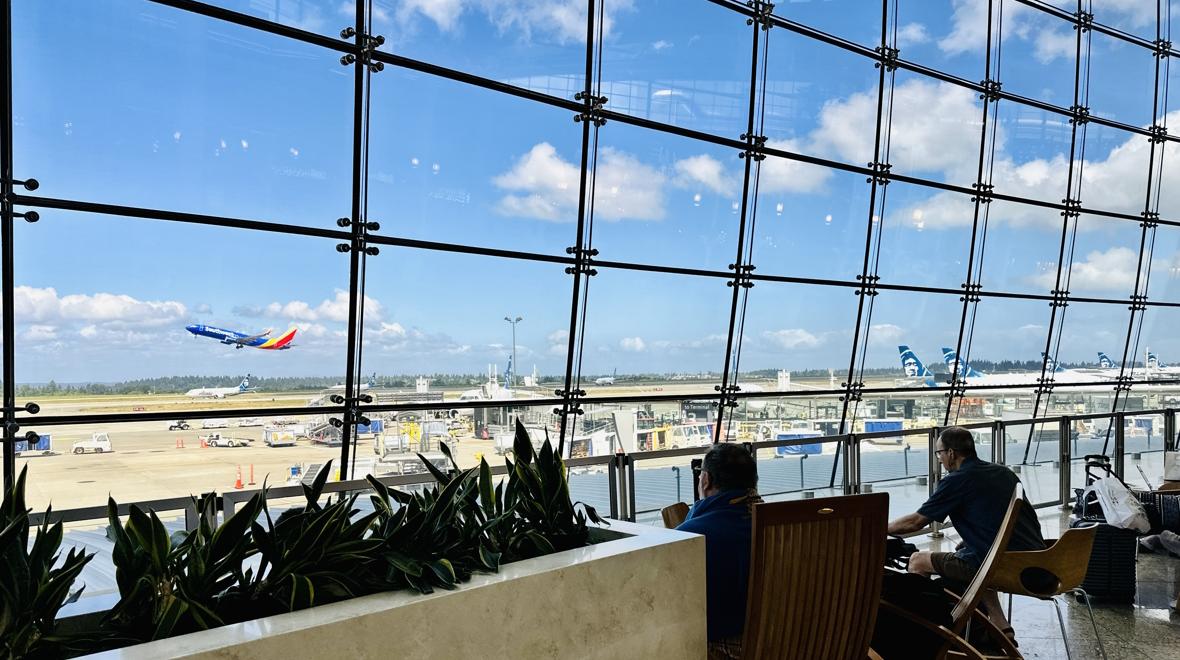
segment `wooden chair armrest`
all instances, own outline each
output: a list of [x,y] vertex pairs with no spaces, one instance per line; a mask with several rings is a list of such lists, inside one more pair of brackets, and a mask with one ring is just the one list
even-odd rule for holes
[[937,625],[913,614],[906,610],[886,601],[882,600],[879,605],[884,611],[888,611],[928,630],[942,639],[946,646],[957,648],[964,656],[973,660],[986,660],[984,656],[963,638],[943,626]]
[[868,660],[884,660],[881,656],[870,647],[868,650],[867,657]]

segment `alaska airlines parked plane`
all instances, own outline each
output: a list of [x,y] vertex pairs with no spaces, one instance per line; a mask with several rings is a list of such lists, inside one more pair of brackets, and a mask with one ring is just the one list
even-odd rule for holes
[[1098,354],[1098,364],[1099,368],[1104,369],[1115,369],[1116,367],[1114,362],[1103,352],[1099,351]]
[[617,375],[617,367],[613,372],[611,376],[607,377],[600,377],[595,379],[595,385],[604,386],[610,386],[614,385]]
[[[959,363],[957,353],[952,349],[943,347],[944,361],[948,369],[953,372],[957,363],[960,368],[961,376],[968,386],[976,386],[1037,384],[1041,376],[1040,371],[1006,373],[1002,374],[985,374],[973,368],[966,362]],[[1051,358],[1042,353],[1042,358],[1047,360],[1047,371],[1051,373],[1055,383],[1075,383],[1088,382],[1096,380],[1093,375],[1063,368]]]
[[935,386],[934,376],[933,372],[923,365],[921,361],[909,347],[905,345],[899,345],[898,348],[904,374],[906,380],[913,379],[923,379],[926,384],[930,386]]
[[291,342],[297,332],[297,328],[291,328],[278,337],[271,339],[266,338],[272,333],[270,329],[255,335],[251,335],[206,325],[195,324],[186,326],[186,330],[196,336],[202,336],[215,339],[226,345],[231,345],[238,349],[249,347],[267,350],[285,350],[292,347]]
[[212,388],[199,388],[187,391],[185,396],[200,398],[222,398],[254,391],[254,388],[250,388],[249,383],[250,376],[248,373],[241,383],[236,387]]

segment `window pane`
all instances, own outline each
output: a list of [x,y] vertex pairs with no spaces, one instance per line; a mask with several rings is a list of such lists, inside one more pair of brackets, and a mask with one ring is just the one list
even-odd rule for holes
[[[1152,123],[1152,104],[1155,84],[1156,58],[1151,50],[1117,39],[1096,31],[1091,31],[1089,64],[1090,82],[1088,92],[1090,113],[1134,126],[1147,127]],[[1164,64],[1160,62],[1160,68],[1162,77]]]
[[[1077,34],[1072,23],[1035,8],[1025,6],[1015,2],[995,3],[997,9],[992,28],[1002,32],[1002,43],[999,55],[999,71],[993,70],[992,77],[1001,80],[1003,91],[1066,108],[1074,105],[1074,87],[1077,46]],[[987,24],[976,24],[968,28],[974,31],[983,31]],[[993,58],[995,46],[1000,41],[993,39]]]
[[[582,134],[572,120],[570,112],[422,74],[389,68],[373,79],[373,122],[370,131],[369,217],[381,223],[381,234],[417,239],[564,255],[565,248],[575,244]],[[469,118],[474,107],[492,115],[508,118],[493,131]]]
[[899,70],[891,94],[886,95],[892,104],[892,118],[887,111],[882,114],[883,127],[888,126],[888,153],[883,149],[879,159],[891,163],[893,173],[920,177],[968,187],[977,180],[982,126],[982,106],[977,94],[968,89]]
[[[884,226],[875,226],[881,220],[874,215],[874,231],[880,231],[880,251],[872,257],[883,283],[900,284],[958,289],[965,280],[971,245],[971,234],[976,205],[965,195],[892,181],[879,195],[886,195]],[[981,207],[980,213],[987,212],[987,207]]]
[[[857,367],[861,365],[862,355],[864,368],[859,377],[866,387],[914,387],[944,385],[946,378],[938,374],[946,372],[939,349],[945,346],[953,347],[957,341],[963,306],[959,295],[921,293],[905,291],[882,290],[867,300],[861,324],[861,338],[858,344]],[[856,412],[858,417],[885,411]]]
[[978,3],[930,2],[926,0],[900,0],[897,11],[898,43],[901,58],[949,73],[969,81],[978,82],[984,78],[984,58],[987,44],[986,13]]
[[869,3],[852,0],[796,0],[791,2],[776,4],[774,13],[778,16],[866,46],[875,47],[881,43],[881,7],[875,3]]
[[284,25],[320,34],[338,38],[342,29],[356,24],[355,3],[338,3],[331,0],[205,0],[207,4],[215,5]]
[[1081,195],[1082,205],[1086,208],[1137,215],[1143,213],[1147,194],[1148,174],[1151,166],[1149,138],[1093,123],[1088,123],[1086,129],[1086,146]]
[[865,224],[868,219],[870,187],[863,176],[768,155],[761,165],[755,222],[751,229],[754,233],[753,250],[749,258],[756,266],[756,274],[831,279],[853,282],[864,266]]
[[42,183],[38,195],[327,227],[351,209],[352,81],[338,62],[336,52],[147,2],[99,3],[19,2],[13,8],[14,57],[15,171]]
[[[674,276],[666,274],[598,268],[598,274],[590,278],[581,361],[582,386],[591,396],[614,396],[642,391],[713,393],[713,386],[720,383],[729,324],[728,310],[732,292],[723,278]],[[659,390],[654,390],[648,383],[653,380],[673,381]]]
[[[82,404],[77,413],[92,413],[200,409],[219,407],[307,405],[307,395],[300,390],[323,388],[345,372],[348,285],[347,258],[335,252],[333,241],[306,237],[59,211],[43,211],[37,224],[18,223],[15,232],[20,256],[15,263],[17,382],[23,385],[21,399],[39,401],[67,394],[113,396],[103,403]],[[238,384],[251,377],[243,393]]]
[[606,109],[634,116],[736,139],[747,130],[750,98],[750,77],[752,28],[748,26],[744,15],[708,2],[684,2],[666,0],[658,3],[637,3],[639,10],[616,13],[617,38],[608,40],[601,57],[602,95],[607,97]]
[[614,122],[603,128],[598,137],[597,173],[592,195],[594,216],[593,247],[599,251],[598,259],[724,271],[736,258],[743,178],[743,163],[736,150]]

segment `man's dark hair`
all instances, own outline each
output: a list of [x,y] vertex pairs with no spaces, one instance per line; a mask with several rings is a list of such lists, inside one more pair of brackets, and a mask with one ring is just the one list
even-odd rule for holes
[[955,426],[944,429],[939,436],[944,448],[952,450],[958,455],[966,458],[977,457],[974,438],[970,431],[962,427]]
[[721,442],[713,446],[704,456],[701,471],[709,473],[711,485],[719,490],[742,489],[752,489],[756,487],[758,479],[756,464],[752,455],[745,447],[739,444]]

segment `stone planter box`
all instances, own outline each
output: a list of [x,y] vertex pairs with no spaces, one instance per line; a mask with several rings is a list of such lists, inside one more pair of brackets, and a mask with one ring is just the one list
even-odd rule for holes
[[403,591],[383,593],[88,656],[92,658],[131,660],[170,658],[231,659],[240,660],[313,657],[426,659],[561,658],[595,659],[638,658],[706,658],[705,549],[703,537],[644,525],[612,521],[609,528],[592,529],[592,538],[603,539],[594,545],[503,566],[498,574],[478,574],[455,591],[438,590],[427,596]]

